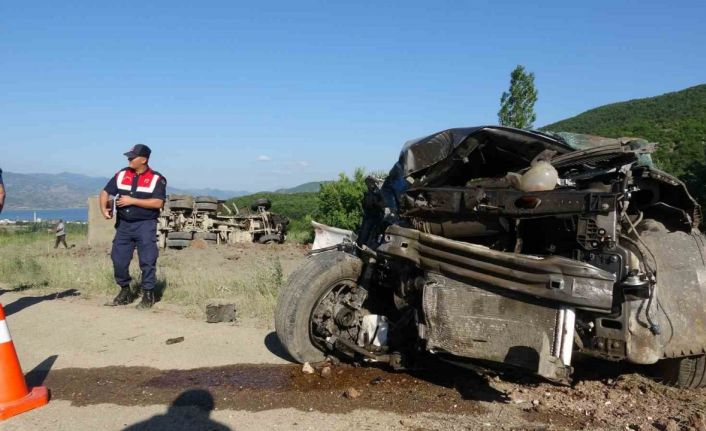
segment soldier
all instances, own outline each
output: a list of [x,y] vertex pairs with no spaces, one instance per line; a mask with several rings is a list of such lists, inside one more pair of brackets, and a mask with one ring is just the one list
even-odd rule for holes
[[[109,181],[100,195],[100,207],[106,220],[116,216],[116,232],[111,253],[114,269],[115,280],[121,289],[117,296],[108,305],[116,306],[129,304],[133,299],[130,289],[131,278],[129,272],[129,267],[135,248],[137,249],[142,278],[142,301],[137,305],[137,309],[149,309],[155,302],[154,290],[156,279],[156,264],[158,255],[157,240],[157,219],[166,197],[166,179],[160,174],[149,167],[150,148],[146,145],[138,144],[125,154],[129,162],[129,166],[121,170]],[[109,198],[114,195],[114,208],[109,207]]]

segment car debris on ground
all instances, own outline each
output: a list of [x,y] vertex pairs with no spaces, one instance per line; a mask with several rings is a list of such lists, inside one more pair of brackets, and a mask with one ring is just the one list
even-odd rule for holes
[[206,320],[208,323],[231,322],[236,322],[236,308],[235,304],[230,303],[228,304],[208,304],[206,307]]
[[165,344],[170,345],[179,343],[183,342],[185,338],[182,336],[180,337],[170,338],[165,341]]

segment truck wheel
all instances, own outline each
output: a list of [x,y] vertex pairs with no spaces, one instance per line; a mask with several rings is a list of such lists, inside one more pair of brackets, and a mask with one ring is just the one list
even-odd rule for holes
[[334,250],[317,254],[308,259],[302,267],[290,276],[289,280],[282,288],[279,295],[275,315],[275,327],[279,340],[292,357],[300,363],[322,361],[325,357],[325,348],[321,340],[316,338],[312,330],[312,320],[314,312],[324,298],[335,289],[345,286],[347,287],[356,286],[362,270],[363,264],[360,259],[350,254],[341,251]]
[[197,202],[195,205],[195,209],[201,211],[217,211],[218,209],[218,205],[217,203],[213,203]]
[[259,198],[261,199],[257,199],[251,206],[251,210],[255,211],[259,208],[257,207],[262,207],[266,210],[270,209],[272,204],[270,200],[266,198]]
[[282,243],[280,235],[276,234],[269,234],[267,235],[263,235],[258,238],[257,242],[261,244]]
[[169,206],[170,210],[190,210],[194,207],[193,201],[188,199],[183,200],[169,201]]
[[706,387],[706,355],[695,356],[662,360],[657,364],[660,374],[660,379],[664,384],[681,388],[701,388]]
[[210,196],[198,196],[194,199],[196,203],[207,203],[216,204],[218,203],[218,199],[214,197]]
[[184,248],[188,247],[191,243],[191,241],[189,240],[175,239],[167,239],[166,242],[166,246],[169,248]]
[[181,232],[169,232],[167,235],[167,239],[172,240],[191,240],[193,236],[192,232],[183,232],[179,231]]
[[217,241],[218,237],[218,233],[204,232],[196,232],[194,235],[194,239],[201,239],[207,241]]

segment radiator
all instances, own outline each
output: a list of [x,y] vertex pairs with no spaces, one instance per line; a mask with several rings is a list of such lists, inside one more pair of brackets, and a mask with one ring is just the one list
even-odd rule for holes
[[570,363],[574,332],[574,309],[554,306],[545,301],[528,302],[501,295],[491,289],[471,285],[434,273],[427,273],[427,281],[424,287],[423,296],[424,323],[420,327],[420,337],[426,340],[428,350],[432,352],[442,352],[462,357],[487,360],[522,368],[552,380],[565,381],[571,372]]

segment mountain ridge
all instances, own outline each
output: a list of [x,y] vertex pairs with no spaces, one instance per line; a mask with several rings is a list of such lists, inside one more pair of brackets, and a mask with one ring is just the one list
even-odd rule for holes
[[[104,177],[95,177],[67,172],[56,174],[33,173],[25,174],[3,171],[3,178],[7,192],[5,209],[52,209],[85,208],[88,197],[97,195],[110,178]],[[175,194],[210,195],[222,199],[226,199],[249,194],[249,191],[233,191],[210,188],[192,189],[185,189],[168,186],[168,192]]]
[[[108,177],[96,177],[68,172],[63,172],[56,174],[34,173],[18,173],[3,171],[3,179],[8,192],[5,206],[7,210],[37,209],[56,209],[85,208],[87,199],[98,194],[108,181]],[[168,193],[175,194],[206,195],[226,200],[244,196],[251,195],[252,192],[241,190],[226,190],[214,188],[203,188],[193,189],[173,187],[168,184]],[[324,181],[318,181],[301,184],[290,188],[281,188],[274,191],[260,193],[291,194],[317,192]]]
[[319,192],[321,185],[331,181],[313,181],[311,182],[304,183],[294,187],[288,188],[280,188],[271,193],[285,194],[302,193],[306,193]]

